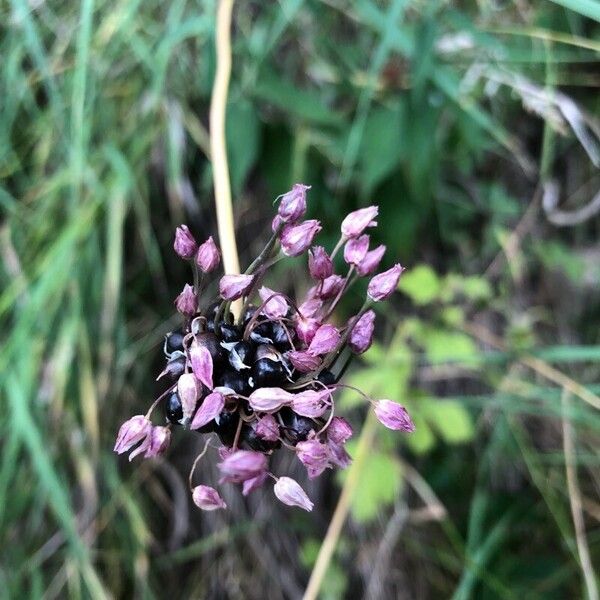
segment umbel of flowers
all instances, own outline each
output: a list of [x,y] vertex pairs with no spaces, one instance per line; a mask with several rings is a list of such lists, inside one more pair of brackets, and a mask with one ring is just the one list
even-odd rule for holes
[[[242,275],[223,275],[219,281],[219,298],[205,301],[202,293],[207,279],[220,265],[220,253],[212,237],[199,245],[185,224],[177,228],[173,250],[193,267],[193,284],[187,284],[174,302],[184,321],[181,328],[166,335],[164,347],[166,365],[159,377],[169,379],[169,387],[152,405],[146,415],[136,415],[120,426],[114,450],[120,454],[131,451],[130,460],[141,453],[146,459],[163,453],[169,445],[171,426],[179,425],[204,434],[215,434],[220,441],[218,469],[221,483],[241,484],[244,496],[273,479],[275,496],[284,503],[311,511],[313,504],[296,480],[269,472],[269,457],[276,451],[292,451],[307,470],[308,478],[316,478],[328,468],[345,468],[352,462],[344,446],[353,433],[348,421],[335,414],[335,392],[344,385],[338,382],[353,354],[361,354],[371,346],[375,320],[374,304],[386,300],[395,290],[403,269],[398,263],[385,272],[374,275],[385,252],[384,245],[371,249],[368,230],[375,226],[379,208],[372,206],[349,213],[341,225],[341,235],[330,255],[323,246],[312,245],[322,226],[317,220],[305,220],[307,185],[297,184],[279,199],[277,214],[272,221],[272,235],[263,250]],[[283,258],[299,256],[307,251],[308,270],[314,283],[304,298],[297,301],[262,284],[269,267]],[[363,307],[342,327],[328,322],[343,295],[359,277],[370,277]],[[389,429],[410,432],[415,428],[404,406],[387,399],[374,400],[357,391],[370,402],[379,421]],[[192,485],[195,465],[208,449],[210,438],[189,473],[193,502],[204,511],[227,507],[217,490],[207,485]],[[156,425],[149,419],[157,404],[163,403],[166,425]],[[333,258],[342,251],[347,273],[334,273]],[[241,299],[243,307],[236,319],[230,309],[232,302]]]

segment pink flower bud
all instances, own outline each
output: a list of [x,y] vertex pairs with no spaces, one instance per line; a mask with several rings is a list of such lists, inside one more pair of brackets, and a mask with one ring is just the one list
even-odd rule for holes
[[138,443],[146,438],[151,432],[152,424],[144,415],[137,415],[132,417],[121,425],[119,430],[114,448],[114,451],[119,454],[126,452]]
[[367,227],[377,226],[377,223],[373,220],[378,214],[378,206],[370,206],[365,208],[357,210],[349,214],[343,221],[341,227],[342,234],[347,238],[355,238],[361,235]]
[[207,347],[198,343],[194,340],[189,349],[189,356],[192,370],[196,378],[209,389],[213,390],[213,361],[211,353]]
[[180,225],[176,230],[174,245],[175,252],[182,258],[187,260],[193,258],[198,248],[197,242],[196,241],[186,225]]
[[295,329],[298,337],[302,342],[306,344],[310,344],[321,324],[317,319],[311,318],[300,318],[296,320]]
[[299,484],[291,478],[283,476],[279,478],[274,487],[274,492],[277,498],[283,503],[289,506],[296,506],[308,511],[312,511],[314,505]]
[[217,417],[222,411],[225,405],[225,400],[223,395],[218,392],[213,392],[204,398],[193,419],[190,426],[190,429],[198,429],[205,425]]
[[352,428],[346,419],[339,417],[334,417],[331,421],[327,429],[327,439],[340,444],[347,441],[352,436],[353,432]]
[[400,277],[404,269],[400,264],[393,265],[393,267],[386,271],[373,277],[369,282],[367,292],[368,297],[375,301],[381,301],[387,299],[396,289]]
[[301,254],[310,247],[316,234],[322,229],[318,220],[307,220],[297,225],[287,225],[283,230],[280,237],[282,252],[287,256],[293,257]]
[[186,421],[191,417],[196,407],[196,404],[200,394],[201,388],[195,376],[189,372],[180,376],[177,383],[177,390],[182,406],[183,416]]
[[318,368],[322,362],[320,358],[304,351],[291,351],[286,355],[296,370],[302,373],[307,373]]
[[333,264],[328,254],[322,246],[315,246],[309,250],[308,259],[309,273],[314,279],[321,280],[325,279],[331,276],[333,272]]
[[191,317],[195,314],[197,310],[198,300],[193,287],[186,283],[182,292],[177,297],[175,301],[175,305],[178,312],[186,316]]
[[357,266],[363,261],[368,251],[369,245],[369,236],[365,234],[356,238],[352,238],[347,241],[344,248],[344,259],[347,264]]
[[304,417],[315,418],[321,417],[326,411],[330,405],[331,401],[331,392],[328,390],[307,390],[294,395],[291,405],[292,410],[299,415]]
[[260,412],[274,412],[291,402],[293,395],[282,388],[274,387],[270,388],[266,387],[264,388],[260,388],[251,393],[248,399],[248,401],[253,410]]
[[217,491],[213,487],[202,485],[197,485],[192,492],[192,497],[194,504],[203,510],[210,511],[227,508],[226,504]]
[[360,276],[365,276],[371,274],[376,271],[386,250],[385,245],[381,245],[373,250],[368,252],[360,263],[356,266],[357,272]]
[[345,469],[351,464],[352,460],[345,448],[343,443],[339,443],[328,439],[327,444],[329,455],[330,463],[340,468]]
[[408,432],[412,432],[416,429],[408,413],[404,407],[398,403],[387,399],[375,401],[375,412],[376,416],[381,423],[389,429]]
[[169,446],[171,436],[171,432],[168,427],[160,426],[154,426],[149,434],[141,445],[133,452],[129,455],[129,462],[136,456],[144,451],[144,458],[152,458],[163,454]]
[[373,310],[369,310],[363,314],[352,328],[348,342],[349,346],[354,353],[359,354],[364,353],[371,345],[373,337],[375,318],[376,316]]
[[317,297],[322,300],[333,298],[340,292],[345,283],[344,278],[336,274],[334,274],[309,290],[309,295],[312,297]]
[[300,305],[298,309],[300,313],[303,317],[308,318],[315,317],[316,315],[321,309],[323,305],[323,301],[317,298],[310,298],[304,302]]
[[279,438],[279,427],[276,419],[272,415],[268,414],[258,420],[254,426],[254,430],[258,437],[267,441],[277,441]]
[[262,486],[266,480],[268,476],[266,471],[250,479],[245,480],[242,485],[242,495],[247,496],[253,491],[258,488]]
[[259,290],[259,295],[262,301],[266,303],[262,310],[262,314],[266,315],[269,319],[279,319],[285,317],[289,309],[289,306],[282,294],[280,294],[269,288],[262,286]]
[[329,454],[327,446],[315,439],[298,442],[296,446],[296,453],[300,461],[304,464],[307,469],[309,479],[313,479],[319,476],[329,465]]
[[323,324],[316,332],[308,348],[308,352],[314,355],[320,355],[329,353],[336,348],[340,340],[340,334],[336,327],[330,324]]
[[237,483],[251,479],[260,475],[266,471],[268,463],[266,456],[259,452],[244,450],[237,450],[229,455],[220,463],[218,463],[218,467],[223,476],[223,481]]
[[307,186],[303,184],[294,184],[292,189],[281,197],[281,199],[278,210],[278,214],[284,222],[289,223],[295,222],[302,218],[306,211],[306,191],[312,186]]
[[254,275],[243,275],[226,275],[221,278],[219,286],[219,289],[221,297],[226,300],[235,300],[244,296],[248,292],[252,285],[254,280]]
[[200,245],[196,254],[196,263],[202,272],[208,273],[214,270],[218,265],[220,261],[220,253],[211,235],[204,243]]

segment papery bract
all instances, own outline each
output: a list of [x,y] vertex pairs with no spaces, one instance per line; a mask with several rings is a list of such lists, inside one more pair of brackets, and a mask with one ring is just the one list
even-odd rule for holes
[[299,313],[305,318],[311,318],[316,316],[323,306],[323,301],[318,298],[310,298],[302,303],[298,308]]
[[262,486],[266,480],[268,476],[266,471],[249,479],[243,481],[242,488],[242,495],[247,496],[253,491],[258,488]]
[[305,390],[305,391],[295,394],[292,400],[291,405],[292,410],[297,414],[305,417],[314,418],[319,418],[324,414],[330,405],[331,393],[329,390]]
[[350,456],[342,443],[335,442],[332,440],[328,439],[327,443],[330,463],[339,468],[345,469],[353,462]]
[[254,276],[242,274],[243,275],[224,275],[221,279],[219,285],[219,291],[222,298],[226,300],[235,300],[245,295],[250,289],[254,280]]
[[192,497],[194,504],[203,510],[209,511],[228,508],[226,504],[217,491],[212,487],[204,485],[199,485],[194,487],[192,493]]
[[404,407],[398,403],[387,399],[383,399],[375,402],[374,410],[377,418],[383,425],[390,429],[408,432],[412,432],[416,429],[410,416]]
[[193,419],[190,425],[190,429],[198,429],[216,418],[222,411],[225,405],[225,400],[223,395],[218,392],[213,392],[204,398]]
[[190,365],[191,363],[192,370],[196,378],[209,389],[213,390],[213,370],[214,368],[212,356],[208,348],[194,341],[191,345],[189,351]]
[[314,295],[321,299],[328,299],[333,298],[338,295],[345,283],[344,278],[336,274],[334,274],[322,281],[322,283],[311,289],[311,293],[314,289]]
[[341,227],[342,234],[348,238],[354,238],[360,236],[367,227],[371,227],[377,224],[374,220],[377,216],[379,210],[377,206],[370,206],[368,207],[351,212],[343,221]]
[[299,484],[294,480],[292,478],[283,476],[279,478],[274,487],[274,492],[277,498],[283,503],[290,506],[296,506],[308,511],[312,511],[314,505]]
[[331,421],[327,429],[327,435],[329,440],[338,443],[344,443],[353,435],[353,430],[347,420],[342,417],[334,417]]
[[306,344],[310,344],[316,333],[321,325],[320,321],[314,318],[298,318],[295,323],[295,328],[297,335],[300,340]]
[[207,273],[211,272],[219,265],[220,259],[220,253],[211,235],[204,243],[200,245],[196,254],[196,263],[203,273]]
[[282,252],[287,256],[293,257],[301,254],[310,247],[315,236],[322,229],[318,220],[308,220],[296,225],[289,225],[285,227],[281,233],[280,239]]
[[381,301],[387,299],[396,289],[400,277],[404,269],[400,264],[393,265],[393,267],[386,271],[373,277],[369,282],[367,292],[368,297],[375,301]]
[[191,417],[196,407],[197,401],[200,395],[201,387],[195,375],[191,373],[185,373],[179,377],[177,384],[177,392],[181,402],[184,420],[188,420]]
[[302,373],[307,373],[316,369],[319,367],[322,361],[320,357],[305,351],[290,351],[286,355],[296,370]]
[[373,310],[368,310],[363,314],[353,326],[348,341],[349,346],[354,353],[359,354],[364,353],[371,345],[373,337],[375,318],[376,316]]
[[175,304],[177,311],[185,316],[190,317],[194,315],[197,310],[198,300],[193,287],[186,283],[181,293],[176,297]]

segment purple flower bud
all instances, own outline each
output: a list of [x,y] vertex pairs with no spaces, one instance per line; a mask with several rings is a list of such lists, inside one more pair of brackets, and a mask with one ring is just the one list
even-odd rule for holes
[[353,432],[352,428],[346,419],[339,417],[334,417],[331,421],[327,429],[327,435],[328,439],[336,443],[341,444],[347,441],[352,436]]
[[295,328],[298,338],[304,343],[309,345],[321,325],[320,321],[316,319],[312,318],[300,318],[296,320]]
[[322,281],[322,283],[310,289],[309,294],[317,297],[323,300],[335,297],[341,290],[345,283],[344,278],[336,274],[334,274]]
[[313,479],[319,476],[329,465],[329,454],[327,446],[315,439],[298,442],[296,446],[296,452],[299,459],[307,469],[309,479]]
[[196,378],[209,389],[213,390],[213,361],[211,353],[207,347],[194,341],[191,345],[189,351],[189,356],[192,370]]
[[258,488],[262,486],[266,480],[268,476],[266,471],[254,477],[249,479],[245,480],[242,485],[242,495],[247,496],[253,491]]
[[129,462],[136,456],[144,451],[144,458],[152,458],[164,453],[168,447],[170,442],[171,432],[168,427],[160,426],[154,426],[149,434],[138,448],[131,453],[129,457]]
[[314,279],[321,280],[325,279],[331,276],[333,272],[333,264],[328,254],[322,246],[315,246],[309,250],[308,259],[309,273]]
[[202,485],[197,485],[192,492],[192,497],[194,504],[203,510],[209,511],[228,508],[226,504],[217,491],[213,487]]
[[176,230],[174,245],[175,252],[182,258],[187,260],[193,258],[198,248],[197,242],[196,241],[186,225],[180,225]]
[[381,245],[371,251],[367,252],[364,258],[357,266],[357,273],[361,276],[365,276],[371,274],[376,271],[386,250],[385,245]]
[[278,210],[278,214],[284,222],[289,223],[295,222],[302,218],[306,211],[306,191],[312,186],[307,186],[303,184],[294,184],[291,190],[282,196],[281,199]]
[[229,455],[220,463],[218,463],[218,467],[223,476],[223,481],[235,483],[239,483],[258,476],[265,472],[268,464],[266,456],[259,452],[244,450],[237,450]]
[[294,395],[291,405],[292,410],[299,415],[304,417],[315,418],[321,417],[326,411],[330,405],[331,401],[331,391],[326,389],[317,391],[313,390],[307,390]]
[[225,405],[225,400],[223,395],[218,392],[213,392],[204,398],[191,423],[190,429],[196,430],[205,425],[217,417],[222,411]]
[[279,478],[274,487],[274,492],[277,498],[283,503],[289,506],[296,506],[308,511],[312,511],[314,505],[299,484],[291,478],[283,476]]
[[254,426],[254,430],[258,437],[267,441],[277,441],[279,438],[279,427],[276,419],[272,415],[268,414],[258,420]]
[[322,229],[318,220],[307,220],[297,225],[287,225],[283,230],[280,237],[282,252],[287,256],[293,257],[301,254],[310,247],[316,234]]
[[198,300],[193,288],[194,287],[186,283],[182,292],[177,297],[175,301],[175,305],[178,312],[188,317],[192,317],[197,311]]
[[218,265],[220,261],[220,253],[211,235],[204,243],[200,245],[196,254],[196,263],[202,272],[208,273],[214,270]]
[[399,279],[404,269],[400,264],[395,264],[393,267],[386,271],[373,277],[369,282],[367,292],[368,297],[375,301],[381,301],[387,299],[395,290],[398,284]]
[[369,310],[361,316],[353,327],[349,337],[348,344],[352,351],[357,354],[364,353],[371,345],[373,337],[375,318],[376,316],[373,310]]
[[316,316],[316,315],[321,309],[323,305],[323,301],[318,298],[310,298],[299,306],[299,311],[302,316],[306,318],[311,318]]
[[352,238],[347,241],[344,248],[344,259],[347,264],[358,266],[363,261],[368,251],[369,245],[369,235],[364,234],[356,238]]
[[376,416],[381,423],[389,429],[409,432],[413,432],[415,428],[414,424],[408,413],[404,407],[398,403],[387,399],[375,401],[375,412]]
[[377,226],[377,223],[373,220],[378,214],[378,206],[370,206],[365,208],[357,210],[349,214],[343,221],[341,227],[342,234],[347,238],[355,238],[361,235],[367,227]]
[[182,406],[183,416],[185,420],[188,420],[192,415],[196,407],[196,404],[201,392],[201,387],[195,375],[191,373],[185,373],[179,377],[177,384],[177,390]]
[[327,445],[329,453],[329,457],[330,463],[340,468],[344,469],[348,467],[353,461],[342,443],[335,442],[329,439],[328,440]]
[[286,355],[296,370],[302,373],[307,373],[318,368],[322,362],[320,358],[304,351],[290,351]]
[[248,292],[252,285],[254,280],[254,275],[243,275],[225,275],[220,279],[219,289],[221,297],[226,300],[235,300],[244,296]]
[[152,425],[146,416],[141,415],[137,415],[132,417],[121,425],[119,430],[114,448],[114,451],[120,454],[128,451],[139,442],[145,439],[151,432]]
[[289,306],[283,295],[269,288],[262,286],[259,290],[259,295],[262,301],[266,303],[262,310],[262,314],[266,315],[269,319],[279,319],[285,317],[289,309]]
[[281,407],[290,403],[292,399],[293,395],[282,388],[274,387],[266,387],[264,388],[260,388],[252,392],[248,399],[248,401],[253,410],[260,412],[274,412],[280,409]]
[[336,327],[330,324],[323,324],[316,332],[308,348],[308,352],[314,355],[320,355],[329,353],[336,348],[340,340],[340,334]]

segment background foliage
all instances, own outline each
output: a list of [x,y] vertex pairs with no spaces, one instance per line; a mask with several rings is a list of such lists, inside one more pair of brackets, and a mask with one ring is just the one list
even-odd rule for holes
[[[341,215],[368,202],[380,204],[381,218],[374,242],[387,244],[389,265],[397,256],[409,267],[394,306],[381,310],[377,345],[347,376],[370,392],[405,402],[414,416],[418,432],[402,437],[379,432],[365,463],[352,514],[326,578],[322,597],[419,598],[573,598],[594,594],[593,562],[600,556],[598,373],[600,308],[598,64],[600,8],[596,0],[439,2],[433,0],[281,1],[277,3],[239,2],[234,13],[234,68],[228,108],[227,138],[242,260],[249,260],[266,235],[274,198],[298,180],[311,184],[310,213],[324,222],[323,243],[333,242]],[[231,513],[206,516],[189,507],[185,479],[200,440],[179,434],[166,460],[129,465],[110,452],[119,422],[146,407],[160,389],[155,382],[163,335],[174,326],[172,300],[188,275],[170,252],[174,227],[185,220],[200,239],[215,232],[206,116],[214,71],[214,2],[201,0],[40,2],[12,0],[0,4],[0,210],[1,419],[0,423],[0,594],[7,597],[129,597],[292,598],[300,596],[337,499],[338,479],[331,475],[308,487],[319,508],[309,516],[280,508],[267,490],[246,501],[230,493]],[[365,407],[344,394],[343,407],[358,431]],[[277,286],[304,289],[308,283],[280,269]],[[361,289],[342,308],[348,316],[360,303]],[[576,537],[572,511],[583,520]]]

